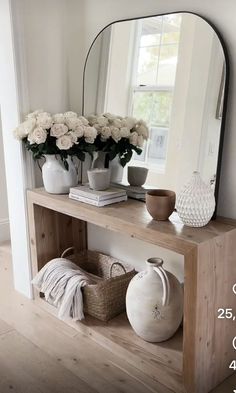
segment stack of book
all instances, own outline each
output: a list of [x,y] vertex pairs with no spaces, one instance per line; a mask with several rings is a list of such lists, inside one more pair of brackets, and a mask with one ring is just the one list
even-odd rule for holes
[[132,186],[119,183],[113,183],[114,186],[121,189],[122,190],[126,191],[128,197],[131,198],[143,201],[145,201],[146,195],[146,191],[147,193],[148,189],[141,186]]
[[109,189],[102,191],[98,191],[90,189],[88,184],[70,188],[69,198],[81,202],[87,203],[95,206],[102,207],[111,204],[127,200],[127,196],[126,191],[119,188],[114,187],[110,187]]

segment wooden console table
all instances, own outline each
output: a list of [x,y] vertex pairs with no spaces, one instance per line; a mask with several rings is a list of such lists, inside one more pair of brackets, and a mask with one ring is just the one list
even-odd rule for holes
[[[100,227],[119,232],[176,252],[184,256],[185,289],[184,294],[184,321],[183,326],[172,339],[160,344],[153,344],[145,342],[135,335],[124,314],[107,323],[103,323],[89,317],[83,322],[72,323],[74,327],[86,334],[139,369],[174,392],[206,393],[234,372],[228,366],[236,356],[232,343],[236,330],[236,322],[224,319],[217,319],[217,308],[233,308],[236,298],[232,290],[233,285],[236,281],[236,221],[220,219],[210,222],[205,228],[190,228],[182,225],[176,213],[172,215],[170,221],[161,222],[153,221],[147,212],[144,203],[132,200],[100,208],[70,200],[67,195],[50,195],[42,189],[28,191],[28,204],[31,252],[33,275],[51,259],[59,256],[68,246],[73,246],[78,250],[87,249],[87,223],[92,223]],[[35,299],[55,313],[54,307],[49,306],[36,292]]]

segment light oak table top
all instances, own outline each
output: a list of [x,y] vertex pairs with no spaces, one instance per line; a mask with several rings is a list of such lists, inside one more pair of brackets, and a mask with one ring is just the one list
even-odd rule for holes
[[177,213],[173,213],[168,221],[157,221],[153,220],[147,211],[145,203],[130,199],[125,202],[110,205],[103,207],[97,207],[69,199],[68,195],[61,195],[49,194],[42,188],[32,190],[28,191],[28,198],[33,203],[94,224],[108,229],[121,232],[130,236],[174,251],[183,254],[189,252],[195,246],[215,238],[231,230],[236,227],[236,220],[220,218],[211,221],[207,226],[200,228],[193,228],[183,225]]

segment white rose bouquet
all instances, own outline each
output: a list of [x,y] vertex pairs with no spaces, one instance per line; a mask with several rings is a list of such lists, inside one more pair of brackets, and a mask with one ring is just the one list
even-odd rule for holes
[[28,150],[32,152],[34,160],[37,160],[41,158],[45,155],[51,154],[60,156],[67,170],[68,168],[68,164],[66,160],[67,156],[75,156],[83,162],[87,151],[91,156],[96,149],[95,141],[98,135],[98,131],[95,127],[90,125],[88,120],[84,116],[79,116],[74,112],[59,113],[53,115],[42,110],[36,110],[26,116],[26,120],[17,127],[14,131],[14,135],[18,140],[22,140]]
[[109,113],[107,113],[100,115],[92,115],[88,116],[89,125],[97,130],[97,137],[94,142],[96,146],[95,151],[102,151],[106,153],[105,167],[109,167],[109,161],[113,160],[118,154],[121,165],[124,167],[130,160],[134,150],[137,154],[141,154],[143,146],[149,135],[149,131],[146,123],[142,120],[138,120],[132,117],[123,117],[114,115]]

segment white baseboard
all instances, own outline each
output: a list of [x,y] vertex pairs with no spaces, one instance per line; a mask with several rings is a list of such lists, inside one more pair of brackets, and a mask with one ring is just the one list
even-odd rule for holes
[[6,241],[10,239],[10,231],[9,220],[7,219],[0,219],[0,242],[2,242]]

